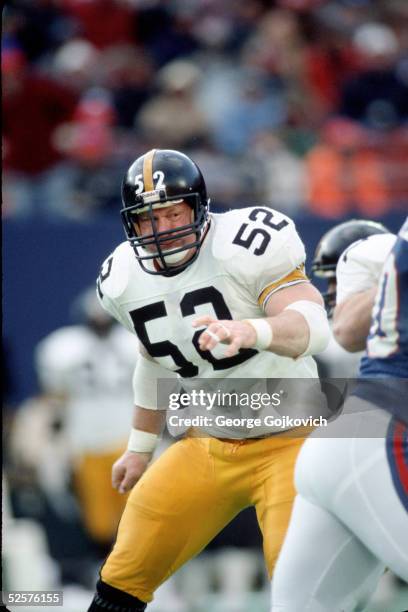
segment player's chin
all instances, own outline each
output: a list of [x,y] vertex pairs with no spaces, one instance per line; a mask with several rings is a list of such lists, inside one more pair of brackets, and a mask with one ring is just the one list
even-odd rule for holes
[[189,251],[183,251],[181,254],[184,256],[179,259],[178,258],[174,258],[174,256],[170,255],[164,257],[165,260],[167,265],[171,266],[175,266],[175,267],[181,264],[183,264],[193,257],[194,251],[196,250],[192,249],[187,250]]
[[[196,250],[196,247],[186,248],[188,245],[179,244],[181,245],[174,246],[170,249],[163,250],[163,256],[165,261],[167,265],[172,266],[176,266],[186,262],[193,256]],[[185,247],[182,251],[173,252],[178,249],[183,246]]]
[[[192,245],[189,249],[189,245],[182,242],[177,241],[177,245],[175,242],[167,247],[162,249],[162,256],[167,266],[172,267],[177,267],[192,258],[196,251],[196,246]],[[161,260],[160,256],[156,249],[152,246],[148,246],[143,249],[145,255],[153,256],[159,265]],[[182,250],[178,250],[183,247],[185,247]]]

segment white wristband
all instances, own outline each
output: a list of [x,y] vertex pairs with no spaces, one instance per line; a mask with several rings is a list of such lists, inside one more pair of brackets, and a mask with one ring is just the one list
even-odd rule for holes
[[159,435],[132,428],[129,438],[127,450],[132,452],[147,453],[152,453],[155,449],[159,439]]
[[261,350],[266,350],[270,347],[273,337],[273,332],[271,327],[267,320],[263,318],[258,319],[247,319],[242,322],[248,323],[255,329],[257,337],[256,342],[254,348]]

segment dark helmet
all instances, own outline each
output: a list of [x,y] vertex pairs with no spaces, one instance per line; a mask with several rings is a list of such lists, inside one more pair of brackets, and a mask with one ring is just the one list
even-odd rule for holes
[[[200,170],[192,159],[179,151],[153,149],[135,160],[127,171],[122,184],[122,196],[123,206],[121,214],[127,238],[134,250],[141,267],[148,273],[169,276],[184,269],[194,261],[198,255],[204,235],[204,230],[208,221],[209,203],[204,179]],[[193,211],[191,223],[163,232],[158,232],[152,209],[168,206],[182,201],[186,202]],[[141,235],[136,232],[135,225],[137,213],[148,212],[151,219],[152,233]],[[194,248],[194,254],[186,263],[169,266],[164,256],[173,255]],[[165,241],[169,240],[172,233],[178,238],[193,237],[190,243],[165,253]],[[147,260],[158,260],[160,266],[156,269],[148,267],[143,263]],[[154,244],[156,252],[152,253],[144,248]]]
[[336,302],[336,291],[334,290],[336,277],[336,267],[342,253],[355,242],[365,239],[372,235],[378,234],[389,233],[389,231],[383,224],[368,220],[360,220],[355,219],[338,224],[334,227],[324,234],[320,240],[316,248],[311,268],[314,276],[330,279],[333,290],[323,295],[328,313],[331,315]]

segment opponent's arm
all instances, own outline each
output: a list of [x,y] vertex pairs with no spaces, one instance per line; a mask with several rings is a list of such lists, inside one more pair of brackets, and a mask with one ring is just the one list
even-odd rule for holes
[[212,350],[218,342],[229,343],[224,355],[232,356],[241,348],[256,348],[273,352],[279,355],[294,358],[323,351],[327,344],[330,333],[326,314],[323,307],[323,300],[319,292],[309,282],[284,288],[270,295],[265,307],[266,318],[237,321],[224,320],[220,321],[208,316],[200,317],[193,322],[193,327],[207,326],[199,338],[200,348],[204,350]]
[[376,286],[364,291],[351,295],[335,307],[333,315],[333,333],[338,343],[345,349],[350,352],[356,352],[365,349],[367,337],[370,329],[372,311],[377,290]]
[[129,491],[138,481],[146,469],[153,455],[159,436],[162,432],[164,427],[166,414],[165,410],[156,410],[146,409],[135,405],[132,424],[133,426],[129,439],[128,448],[125,452],[114,464],[112,470],[112,486],[121,493]]
[[371,318],[375,297],[385,258],[395,242],[395,236],[391,234],[373,235],[365,240],[354,243],[340,256],[336,269],[337,291],[337,304],[333,313],[333,333],[338,343],[347,351],[354,352],[365,349],[371,322]]

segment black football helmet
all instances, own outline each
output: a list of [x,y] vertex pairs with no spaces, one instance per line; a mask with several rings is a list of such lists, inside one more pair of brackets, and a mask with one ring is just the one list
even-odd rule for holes
[[368,220],[362,220],[354,219],[338,224],[323,235],[316,248],[311,268],[312,271],[315,276],[328,279],[329,287],[329,291],[323,295],[327,312],[330,317],[336,304],[336,270],[337,264],[341,256],[353,243],[367,238],[372,235],[378,234],[389,233],[389,230],[381,223]]
[[[183,153],[173,150],[153,149],[134,161],[125,175],[122,185],[122,194],[123,208],[120,210],[127,238],[132,246],[138,261],[144,271],[151,274],[170,276],[186,268],[197,258],[205,232],[209,216],[209,201],[203,176],[195,162]],[[191,223],[160,233],[154,219],[153,210],[182,202],[188,203],[192,211]],[[153,232],[143,235],[137,232],[137,215],[142,212],[149,213]],[[169,256],[195,248],[194,254],[188,261],[181,264],[169,265]],[[165,242],[169,240],[173,233],[176,238],[193,237],[188,244],[166,251]],[[157,260],[158,266],[146,267],[145,262],[149,260]],[[155,252],[147,251],[146,246],[155,245]]]

